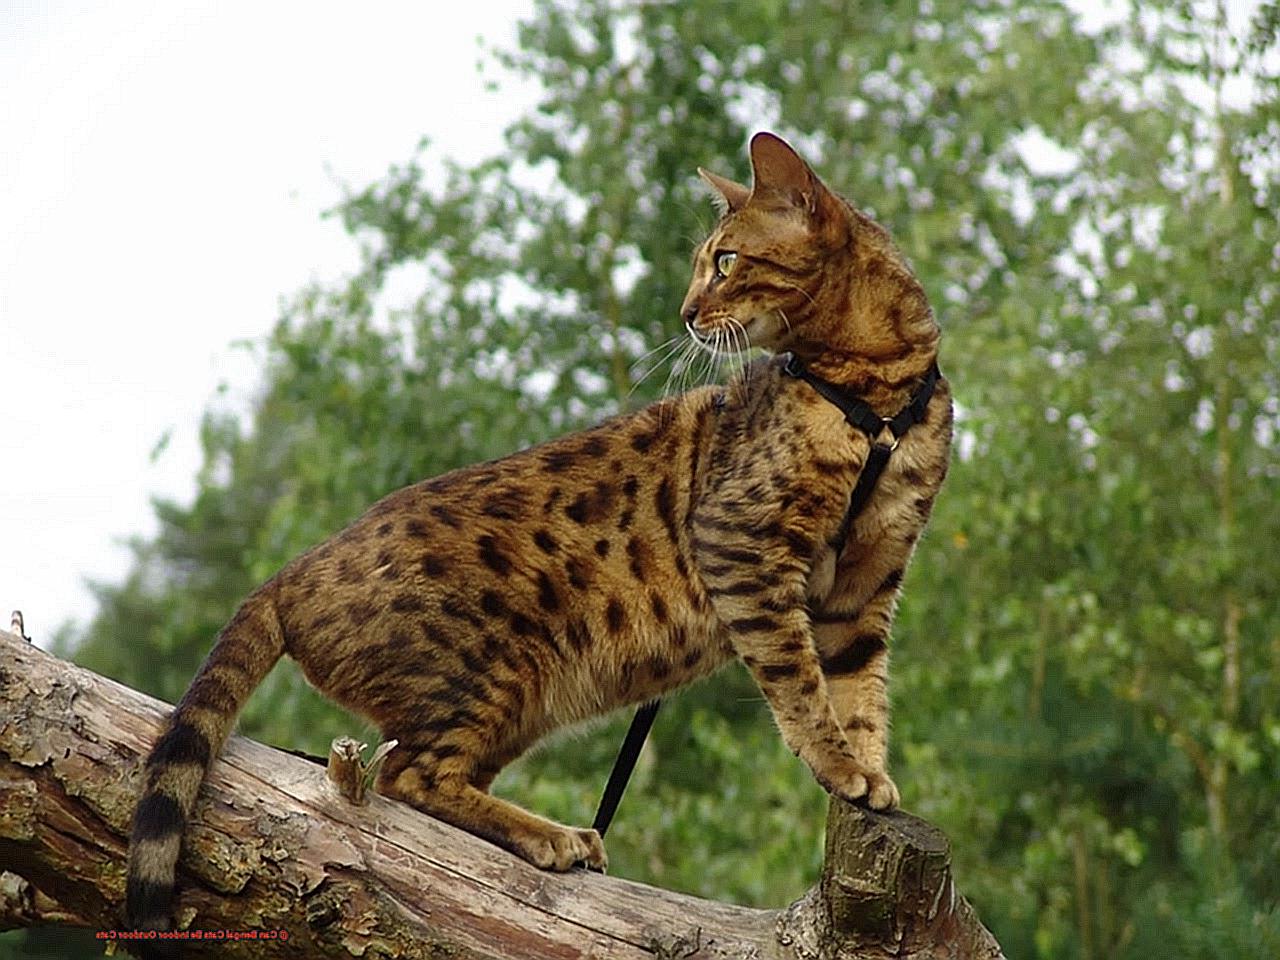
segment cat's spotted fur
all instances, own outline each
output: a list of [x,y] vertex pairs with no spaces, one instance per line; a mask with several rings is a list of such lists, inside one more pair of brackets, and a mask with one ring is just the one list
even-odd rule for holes
[[[737,655],[745,662],[766,696],[785,741],[830,793],[882,809],[897,804],[898,792],[886,771],[888,634],[902,576],[946,471],[951,431],[950,390],[942,379],[922,421],[904,439],[844,543],[834,543],[870,442],[778,358],[756,362],[728,389],[702,388],[512,456],[422,482],[388,495],[344,531],[295,560],[247,599],[220,636],[148,760],[130,851],[128,916],[135,925],[166,925],[181,838],[203,778],[245,700],[283,653],[294,657],[315,687],[397,739],[377,789],[551,869],[606,862],[595,831],[562,827],[487,793],[496,773],[550,730],[655,696],[704,676]],[[752,139],[753,188],[704,174],[724,200],[725,215],[699,251],[682,313],[692,336],[711,341],[728,330],[775,353],[794,351],[821,377],[855,391],[884,416],[902,408],[936,358],[938,332],[923,292],[884,231],[826,189],[790,147],[770,134]]]

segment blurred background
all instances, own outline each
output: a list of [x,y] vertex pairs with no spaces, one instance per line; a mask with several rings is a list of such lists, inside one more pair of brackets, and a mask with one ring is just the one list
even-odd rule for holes
[[[955,464],[908,577],[895,633],[893,768],[906,808],[940,825],[954,842],[956,881],[1012,958],[1280,957],[1280,223],[1280,2],[911,2],[540,0],[477,7],[447,29],[409,8],[421,35],[383,11],[362,27],[302,6],[268,35],[212,7],[203,25],[223,39],[207,70],[234,79],[246,44],[264,61],[311,52],[298,71],[280,70],[296,97],[250,86],[279,116],[228,147],[233,181],[247,194],[289,141],[290,119],[376,74],[382,80],[341,101],[349,117],[395,115],[396,127],[368,127],[386,153],[329,176],[329,215],[307,229],[342,241],[342,254],[264,281],[282,300],[210,350],[246,340],[194,429],[181,419],[145,438],[163,464],[167,438],[194,437],[183,487],[153,501],[119,568],[98,575],[84,613],[41,640],[86,666],[174,701],[239,599],[294,555],[342,526],[385,492],[425,476],[505,453],[653,400],[671,372],[641,358],[676,334],[690,253],[714,219],[695,164],[747,181],[746,140],[759,128],[786,135],[829,183],[893,230],[929,293],[944,331],[942,366],[954,385],[959,415]],[[749,678],[732,669],[668,702],[608,840],[612,873],[710,897],[772,907],[790,902],[818,876],[826,796],[781,743]],[[626,717],[552,744],[503,774],[498,791],[562,821],[589,822]],[[332,735],[373,732],[319,699],[283,664],[250,702],[240,730],[265,742],[323,753]],[[206,294],[238,284],[235,256],[198,257],[194,288],[174,290],[138,367],[111,374],[132,381],[172,366],[219,321],[204,318]],[[95,956],[75,935],[50,930],[0,935],[0,957]],[[138,321],[122,300],[110,310],[47,322],[125,331]],[[64,377],[40,388],[94,410],[96,388]],[[6,353],[35,335],[9,301],[3,317]],[[16,512],[37,514],[40,498],[6,475],[0,486]],[[134,464],[82,459],[74,480],[87,485]],[[186,216],[163,241],[180,250],[199,240],[205,221]],[[33,489],[66,482],[41,458],[22,461]],[[140,296],[163,279],[143,260],[128,281]],[[409,95],[381,63],[401,57],[414,64]],[[265,229],[251,216],[233,226],[251,251]],[[251,260],[255,275],[289,242],[284,232]],[[326,139],[298,163],[302,180],[335,145]],[[69,235],[62,269],[94,257]],[[168,204],[182,207],[201,182],[177,180]],[[137,25],[98,19],[108,46]],[[74,71],[63,46],[46,47],[51,65]],[[57,566],[79,572],[73,540]],[[331,46],[308,41],[332,21]],[[180,103],[156,122],[183,123]]]

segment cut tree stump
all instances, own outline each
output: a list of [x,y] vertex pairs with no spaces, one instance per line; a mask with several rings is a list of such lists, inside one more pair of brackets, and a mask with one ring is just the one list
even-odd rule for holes
[[[233,736],[206,781],[189,829],[180,866],[178,925],[184,932],[183,957],[379,957],[523,960],[734,958],[765,960],[862,960],[866,958],[1001,958],[1001,950],[951,883],[949,845],[939,830],[908,814],[881,815],[833,801],[823,878],[810,892],[785,910],[763,910],[713,902],[595,873],[545,873],[486,842],[376,794],[358,807],[343,798],[318,764]],[[126,839],[146,755],[171,707],[49,654],[13,634],[0,631],[0,929],[55,923],[92,927],[106,938],[119,931],[124,889]]]

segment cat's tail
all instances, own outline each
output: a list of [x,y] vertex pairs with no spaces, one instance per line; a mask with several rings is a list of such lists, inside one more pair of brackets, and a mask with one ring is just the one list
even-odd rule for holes
[[145,764],[144,790],[135,811],[128,855],[126,918],[129,928],[139,930],[169,930],[176,869],[184,831],[206,772],[225,742],[244,703],[284,652],[283,629],[276,609],[274,584],[268,584],[250,596],[220,633],[217,642],[171,716]]

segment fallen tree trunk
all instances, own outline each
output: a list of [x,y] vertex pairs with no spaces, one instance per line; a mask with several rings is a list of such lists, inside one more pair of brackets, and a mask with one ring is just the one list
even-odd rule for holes
[[[755,958],[761,960],[860,960],[864,958],[1000,958],[999,947],[952,885],[948,844],[938,830],[909,814],[879,815],[834,802],[823,878],[804,898],[778,912],[712,902],[619,879],[582,872],[547,874],[476,838],[378,795],[363,807],[344,801],[318,765],[235,736],[210,773],[196,810],[181,860],[179,925],[184,928],[183,956],[480,958],[506,960],[597,958]],[[139,789],[142,762],[170,708],[165,704],[43,652],[14,634],[0,632],[0,929],[55,923],[94,927],[104,939],[119,935],[127,829]]]

